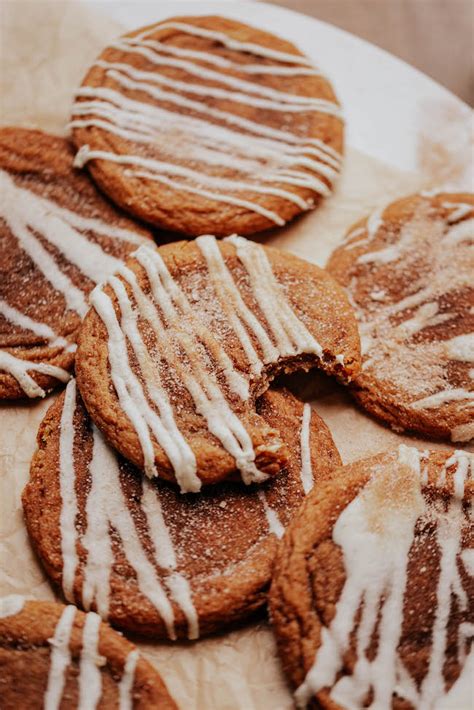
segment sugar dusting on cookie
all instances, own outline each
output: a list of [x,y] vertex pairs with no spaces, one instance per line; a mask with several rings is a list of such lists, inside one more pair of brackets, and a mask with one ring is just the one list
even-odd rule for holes
[[399,201],[385,210],[383,221],[377,221],[376,239],[355,235],[332,257],[330,267],[338,274],[338,260],[346,258],[345,252],[355,255],[341,269],[340,276],[344,279],[358,317],[363,345],[363,371],[357,382],[356,396],[369,407],[380,401],[375,413],[383,416],[383,409],[390,407],[407,410],[400,425],[416,426],[418,413],[426,417],[436,416],[435,412],[447,412],[446,434],[454,441],[466,441],[474,434],[470,422],[474,401],[472,361],[474,357],[474,314],[472,310],[472,274],[474,270],[474,204],[470,195],[460,196],[435,191]]

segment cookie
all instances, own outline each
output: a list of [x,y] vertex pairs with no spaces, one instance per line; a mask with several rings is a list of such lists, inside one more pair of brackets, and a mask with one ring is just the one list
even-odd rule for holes
[[241,474],[245,483],[260,482],[278,473],[287,462],[287,452],[276,428],[268,425],[255,412],[255,398],[264,392],[275,375],[318,365],[326,372],[348,380],[359,370],[359,340],[354,314],[341,288],[326,272],[289,254],[265,247],[235,236],[220,242],[210,236],[202,236],[194,241],[171,244],[154,251],[142,246],[106,285],[95,290],[91,298],[92,307],[84,321],[79,340],[76,367],[79,388],[92,419],[115,448],[150,477],[159,476],[178,483],[183,492],[198,491],[202,483],[211,484]]
[[33,130],[6,127],[0,129],[0,399],[7,399],[44,397],[47,392],[70,378],[79,325],[88,308],[88,295],[95,284],[114,271],[122,259],[151,237],[150,233],[123,216],[100,195],[87,177],[72,167],[73,149],[65,139]]
[[323,483],[309,496],[287,530],[278,553],[270,595],[271,617],[285,671],[296,690],[297,705],[340,710],[369,708],[403,710],[470,707],[474,651],[471,647],[474,625],[474,531],[472,523],[472,500],[474,489],[474,456],[462,451],[423,452],[401,445],[398,450],[359,461],[335,471],[330,483]]
[[350,230],[344,242],[331,256],[327,268],[346,289],[358,317],[363,355],[362,371],[353,384],[352,391],[358,402],[371,413],[397,430],[405,429],[438,438],[449,438],[453,441],[469,441],[474,435],[474,195],[430,192],[401,199],[358,223]]
[[286,222],[296,215],[312,208],[330,193],[342,165],[343,127],[340,108],[330,83],[294,45],[275,36],[225,17],[176,17],[127,34],[108,46],[90,69],[76,95],[71,122],[72,138],[79,150],[74,164],[87,167],[96,182],[115,202],[135,216],[167,230],[193,236],[206,233],[224,236],[234,233],[248,235]]
[[39,448],[32,462],[30,480],[23,494],[24,517],[33,544],[51,579],[62,588],[66,598],[86,609],[93,608],[116,627],[157,638],[197,638],[248,616],[265,603],[277,541],[295,510],[312,487],[314,480],[325,480],[341,461],[327,428],[315,412],[285,391],[268,391],[258,404],[261,417],[272,426],[280,424],[292,456],[286,471],[259,489],[226,482],[197,494],[181,495],[175,488],[156,480],[151,482],[109,448],[99,431],[92,425],[72,380],[64,393],[51,407],[38,433]]
[[17,710],[21,708],[49,710],[60,707],[64,710],[80,708],[99,708],[103,710],[127,709],[158,710],[178,710],[160,676],[150,663],[140,656],[135,646],[102,622],[99,616],[93,612],[85,614],[74,607],[50,602],[29,601],[17,595],[0,598],[0,693],[2,710]]

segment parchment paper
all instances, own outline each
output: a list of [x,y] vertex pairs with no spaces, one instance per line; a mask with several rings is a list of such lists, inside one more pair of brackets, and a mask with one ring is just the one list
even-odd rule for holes
[[[85,70],[104,45],[122,30],[113,22],[75,3],[2,1],[2,30],[1,123],[43,128],[55,133],[64,133],[73,92]],[[455,183],[464,180],[470,165],[466,142],[469,126],[459,125],[457,111],[448,105],[429,112],[429,122],[420,126],[420,171],[418,175],[400,173],[349,149],[343,173],[334,196],[315,212],[265,237],[266,241],[322,265],[347,228],[369,210],[411,191],[445,180]],[[285,710],[294,707],[277,659],[272,634],[262,614],[261,619],[236,630],[194,643],[137,643],[159,670],[180,707],[192,710]],[[51,396],[44,401],[15,405],[3,405],[0,409],[0,594],[17,593],[40,599],[53,599],[55,595],[30,547],[22,517],[20,496],[28,477],[29,463],[34,450],[37,427],[52,400]],[[426,447],[428,442],[395,434],[359,411],[344,390],[328,380],[310,379],[300,383],[300,392],[310,398],[315,381],[319,393],[314,405],[328,424],[345,463],[406,441]],[[430,442],[432,449],[444,446]]]

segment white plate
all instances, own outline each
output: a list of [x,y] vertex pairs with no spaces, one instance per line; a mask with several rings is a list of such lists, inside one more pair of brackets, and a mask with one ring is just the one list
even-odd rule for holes
[[[334,195],[317,210],[262,238],[320,265],[350,225],[376,206],[444,178],[461,177],[465,166],[469,172],[469,108],[437,84],[389,54],[325,23],[268,4],[247,2],[161,2],[86,0],[92,13],[84,14],[58,10],[59,0],[40,13],[45,16],[41,27],[33,23],[32,2],[14,26],[16,38],[5,57],[9,68],[8,121],[29,123],[48,130],[61,131],[67,121],[71,97],[87,66],[114,33],[117,22],[128,31],[173,15],[200,14],[222,14],[268,30],[294,42],[328,74],[343,104],[347,123],[348,154]],[[190,644],[140,643],[140,647],[161,672],[180,707],[189,710],[289,710],[294,706],[276,654],[274,637],[264,621]],[[38,425],[53,396],[44,401],[4,405],[0,417],[0,555],[4,569],[0,571],[0,593],[21,593],[52,600],[54,592],[28,541],[21,510],[20,493],[26,483]],[[318,398],[317,409],[327,423],[345,463],[405,443],[423,448],[444,448],[446,444],[401,437],[357,410],[343,389],[330,389]],[[114,22],[93,22],[97,11]]]
[[467,132],[471,111],[466,104],[424,74],[379,48],[331,25],[290,10],[264,3],[247,1],[226,1],[177,0],[154,2],[136,0],[132,2],[112,0],[85,0],[96,9],[110,16],[129,30],[175,15],[219,14],[254,25],[292,41],[311,58],[330,78],[343,105],[347,126],[346,141],[351,147],[370,155],[393,167],[410,172],[419,169],[419,146],[420,124],[426,123],[427,113],[437,114],[440,106],[445,114],[450,105],[450,113],[456,117],[457,126],[462,125]]

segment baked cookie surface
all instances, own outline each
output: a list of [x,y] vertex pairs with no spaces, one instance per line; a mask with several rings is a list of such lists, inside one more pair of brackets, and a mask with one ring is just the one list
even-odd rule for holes
[[83,323],[76,362],[79,389],[91,417],[114,448],[152,477],[159,475],[180,485],[182,491],[198,491],[202,484],[211,484],[240,474],[245,483],[260,482],[277,473],[286,463],[288,452],[276,429],[267,425],[255,411],[255,398],[263,393],[276,374],[318,366],[346,381],[359,371],[359,341],[355,318],[343,290],[326,272],[293,256],[234,236],[221,242],[208,235],[191,242],[179,242],[153,251],[144,246],[104,285],[92,293],[90,310]]
[[79,708],[97,708],[108,710],[143,709],[178,710],[160,676],[150,663],[140,656],[135,646],[102,622],[96,613],[85,614],[74,607],[50,602],[28,601],[17,595],[0,598],[0,693],[2,710],[57,708],[72,710]]
[[72,379],[63,395],[49,409],[38,434],[39,448],[31,465],[31,477],[23,495],[25,521],[33,544],[51,579],[62,588],[66,598],[86,609],[92,608],[117,627],[156,638],[197,638],[246,617],[265,603],[278,536],[315,481],[324,480],[341,461],[327,428],[315,412],[285,391],[268,391],[260,401],[260,414],[271,426],[279,422],[292,455],[287,470],[266,485],[253,489],[237,483],[225,483],[197,494],[183,495],[167,484],[149,480],[112,450],[88,418]]
[[398,449],[337,469],[328,483],[322,482],[303,504],[286,531],[276,561],[270,596],[270,612],[284,668],[296,691],[297,705],[339,710],[372,707],[382,710],[412,710],[420,708],[469,708],[472,684],[474,602],[472,500],[474,488],[474,455],[461,451],[424,452],[402,445]]
[[163,228],[192,236],[207,233],[223,236],[236,232],[245,236],[283,223],[314,206],[323,197],[329,195],[342,163],[343,127],[339,105],[329,81],[290,42],[227,18],[211,17],[177,17],[131,32],[104,49],[76,93],[71,122],[73,141],[79,149],[75,165],[88,167],[95,181],[116,203],[138,217]]
[[0,130],[0,399],[45,397],[46,392],[69,379],[74,360],[75,342],[82,317],[88,310],[88,294],[95,284],[114,271],[122,259],[151,237],[150,233],[119,213],[96,189],[90,180],[72,167],[73,149],[65,139],[33,130],[6,127]]
[[342,245],[331,256],[327,268],[346,289],[359,321],[363,358],[362,372],[353,384],[352,391],[362,406],[397,430],[407,429],[434,437],[449,438],[453,441],[469,441],[474,434],[474,195],[428,192],[402,199],[375,213],[368,219],[354,225]]

